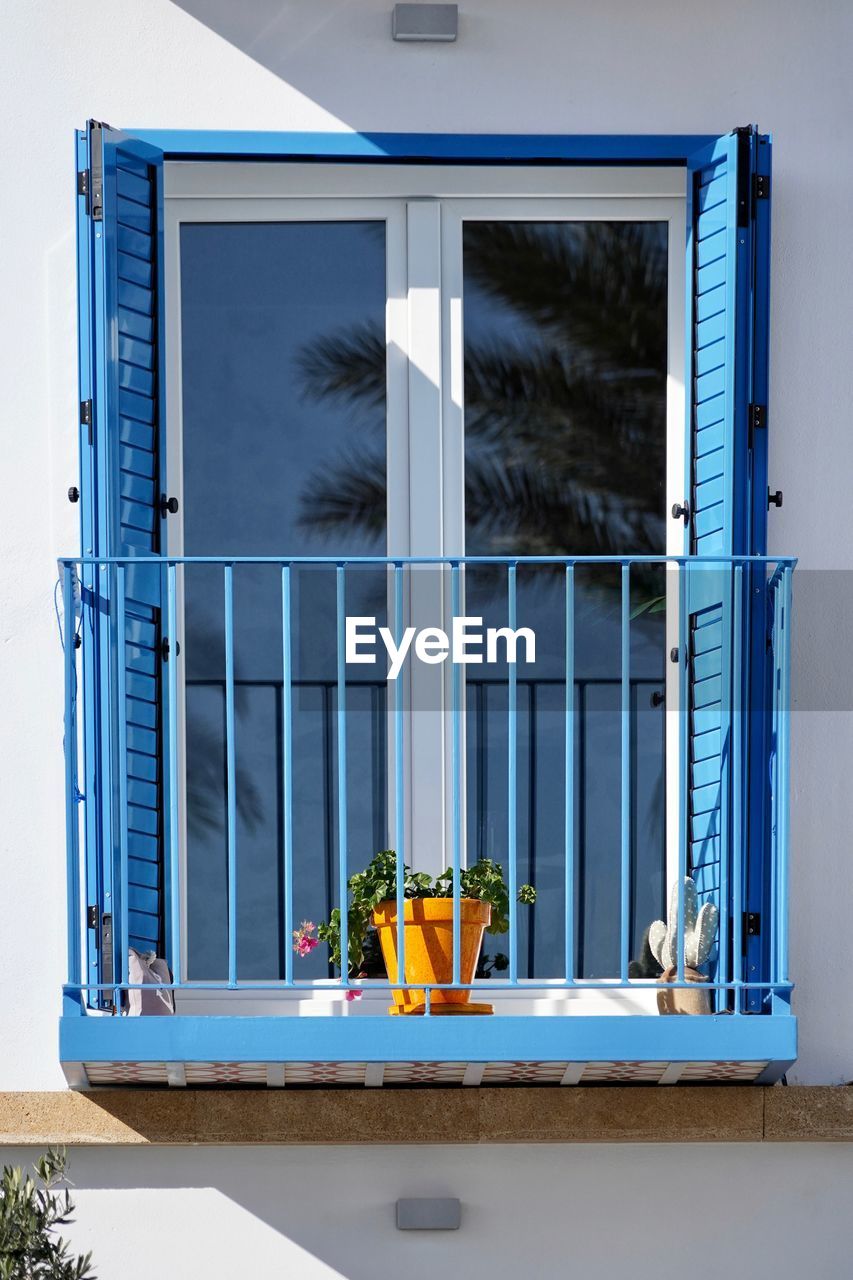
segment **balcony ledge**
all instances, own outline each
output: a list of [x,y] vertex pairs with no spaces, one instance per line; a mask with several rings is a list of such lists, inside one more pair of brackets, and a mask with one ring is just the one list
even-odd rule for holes
[[60,1057],[69,1083],[79,1088],[111,1084],[256,1084],[282,1087],[291,1084],[455,1084],[530,1083],[576,1085],[597,1082],[640,1082],[660,1084],[703,1081],[774,1082],[796,1059],[796,1019],[789,1014],[767,1016],[664,1017],[643,1015],[624,1017],[593,1016],[393,1019],[386,1016],[345,1019],[331,1017],[187,1016],[148,1018],[67,1015],[60,1021]]

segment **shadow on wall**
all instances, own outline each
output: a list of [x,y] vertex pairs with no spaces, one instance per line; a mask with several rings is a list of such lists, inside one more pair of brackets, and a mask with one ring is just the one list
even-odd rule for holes
[[[395,123],[405,107],[387,81],[394,73],[393,54],[399,57],[400,90],[411,75],[424,74],[424,90],[453,63],[454,44],[402,45],[391,41],[391,15],[394,0],[313,0],[309,5],[296,0],[244,0],[239,5],[230,0],[171,0],[178,7],[344,123],[358,128],[354,117],[384,106],[385,114],[392,103],[390,121],[379,127],[388,130],[411,128],[415,126]],[[349,64],[358,67],[357,73],[348,75],[339,58],[345,48]],[[460,16],[460,29],[478,19]],[[287,127],[280,122],[267,121],[258,127]]]
[[[717,1280],[722,1246],[697,1249],[696,1166],[702,1165],[702,1195],[726,1224],[725,1256],[760,1257],[762,1275],[845,1274],[848,1243],[838,1224],[848,1204],[853,1152],[847,1144],[764,1148],[744,1143],[734,1155],[731,1145],[677,1145],[667,1149],[668,1200],[664,1224],[660,1204],[660,1148],[612,1145],[538,1147],[322,1147],[141,1149],[81,1148],[71,1151],[70,1170],[77,1205],[76,1222],[66,1233],[77,1248],[93,1249],[97,1275],[149,1280],[151,1275],[225,1277],[297,1276],[302,1280],[375,1280],[376,1276],[406,1275],[407,1280],[486,1274],[494,1280],[567,1274],[598,1276],[629,1274],[639,1280],[660,1276],[662,1231],[671,1257],[690,1257],[693,1280]],[[397,1232],[393,1205],[400,1196],[459,1196],[463,1206],[462,1227],[456,1232]],[[3,1162],[26,1160],[27,1152],[6,1151]],[[788,1230],[794,1214],[799,1230]]]
[[[450,43],[394,43],[391,37],[392,0],[310,0],[172,0],[173,4],[329,113],[346,127],[378,131],[495,132],[660,132],[672,118],[673,93],[678,95],[678,126],[685,132],[705,132],[710,121],[672,50],[725,44],[725,57],[732,59],[731,79],[737,84],[741,59],[744,77],[754,76],[754,62],[743,48],[750,13],[728,0],[703,13],[698,6],[667,3],[649,8],[632,0],[612,0],[604,7],[542,1],[535,12],[514,0],[470,0],[460,5],[458,41]],[[257,128],[291,128],[286,119],[263,119]],[[600,70],[618,63],[618,86]],[[719,10],[733,10],[729,24]]]

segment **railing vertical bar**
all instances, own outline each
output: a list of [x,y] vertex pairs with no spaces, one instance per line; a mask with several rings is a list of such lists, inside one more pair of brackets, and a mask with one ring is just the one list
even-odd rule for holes
[[573,983],[575,970],[574,955],[575,948],[574,927],[575,901],[575,851],[574,756],[575,718],[574,703],[575,661],[574,619],[574,565],[567,565],[565,573],[565,697],[566,705],[565,728],[565,906],[564,938],[565,942],[565,980]]
[[282,795],[283,817],[285,970],[285,981],[288,986],[293,984],[293,825],[292,820],[293,798],[292,770],[292,679],[291,624],[291,565],[283,565],[282,570],[282,754]]
[[[402,680],[398,677],[394,692],[394,762],[396,881],[397,938],[397,958],[398,980],[402,988],[405,983],[405,864],[404,763],[403,747],[404,737],[404,705]],[[403,635],[403,605],[404,573],[402,565],[397,563],[394,569],[394,628],[395,642],[399,648]]]
[[623,563],[621,573],[621,797],[621,857],[620,880],[620,979],[627,982],[630,952],[631,855],[631,703],[630,680],[630,563]]
[[[509,951],[509,982],[517,983],[517,894],[518,890],[517,873],[517,671],[515,662],[509,662],[508,667],[508,845]],[[507,572],[508,624],[511,632],[516,629],[517,617],[516,577],[517,565],[509,564]]]
[[676,981],[684,982],[684,918],[685,908],[684,891],[687,872],[687,851],[690,834],[690,775],[689,734],[691,713],[690,700],[690,667],[691,661],[689,619],[689,561],[682,561],[679,570],[679,721],[680,792],[679,801],[679,825],[677,897]]
[[348,896],[348,859],[347,772],[345,614],[345,564],[338,564],[336,571],[337,680],[337,779],[338,801],[338,864],[341,956],[341,982],[346,986],[349,977]]
[[168,801],[169,807],[169,827],[170,957],[173,983],[180,983],[182,968],[181,937],[181,879],[179,855],[178,751],[177,632],[177,570],[175,564],[169,564],[166,574],[166,598],[167,635],[170,639],[173,659],[167,663],[167,695],[166,699],[169,773]]
[[[119,791],[119,870],[118,885],[113,886],[114,905],[117,889],[119,909],[119,926],[115,933],[115,944],[119,962],[114,968],[120,983],[128,982],[129,911],[128,902],[129,886],[128,863],[128,788],[127,727],[127,690],[126,569],[124,565],[116,565],[116,585],[117,663],[117,736]],[[122,1000],[119,993],[116,1000]]]
[[777,935],[776,931],[778,891],[778,873],[779,763],[778,754],[780,709],[779,702],[780,678],[780,606],[779,575],[773,574],[767,587],[767,598],[769,611],[770,649],[770,689],[768,756],[770,805],[768,838],[769,856],[767,863],[769,887],[769,916],[773,923],[773,930],[769,946],[770,982],[776,979],[778,968]]
[[474,811],[477,816],[476,845],[476,856],[477,860],[487,856],[486,818],[488,802],[486,759],[487,708],[486,685],[481,682],[474,685],[476,754],[475,761],[475,790]]
[[781,694],[782,670],[782,617],[783,613],[781,579],[781,574],[776,578],[773,593],[772,644],[772,694],[770,775],[771,803],[770,880],[770,914],[773,925],[773,934],[769,950],[770,966],[769,977],[771,981],[777,980],[779,968],[778,934],[779,900],[780,788]]
[[77,748],[76,703],[77,668],[75,642],[74,567],[69,563],[64,563],[62,572],[63,584],[64,621],[63,626],[65,675],[64,728],[66,803],[67,873],[67,943],[68,983],[73,984],[82,982],[81,965],[81,926],[80,909],[82,901],[80,879]]
[[233,565],[225,565],[224,570],[224,619],[225,641],[226,715],[227,829],[228,944],[228,985],[231,989],[237,985],[237,859],[236,792],[235,716],[234,681],[233,590]]
[[[454,662],[451,672],[451,745],[452,833],[453,909],[453,984],[460,984],[461,954],[461,881],[462,835],[461,773],[462,765],[461,728],[461,666]],[[451,614],[453,618],[461,616],[461,597],[460,566],[455,561],[451,566]]]
[[790,770],[790,689],[793,568],[787,564],[783,570],[780,709],[778,735],[779,748],[778,780],[779,808],[777,849],[779,868],[778,923],[778,982],[788,982],[788,894],[789,872],[789,804]]
[[[733,565],[720,567],[721,626],[720,749],[719,829],[717,837],[718,846],[719,886],[715,904],[718,908],[718,920],[717,977],[719,978],[722,950],[723,913],[727,908],[726,898],[728,869],[732,856],[731,840],[732,828],[732,795],[734,780],[732,769],[732,735],[734,706],[739,700],[735,694],[735,685],[738,679],[737,669],[733,667]],[[723,1010],[727,993],[718,989],[711,998],[715,1011]]]
[[[723,860],[721,865],[719,978],[721,982],[728,982],[730,922],[732,934],[732,971],[734,983],[739,984],[741,980],[741,958],[737,923],[742,920],[743,878],[745,863],[743,844],[743,820],[742,733],[745,710],[743,703],[742,653],[743,567],[738,564],[733,570],[732,647],[733,661],[731,687],[734,704],[731,709],[731,749],[732,843],[729,860]],[[740,1012],[741,996],[740,988],[734,991],[735,1012]],[[727,992],[719,992],[723,1009],[728,999]],[[731,885],[729,885],[729,861],[731,866]],[[731,898],[731,923],[729,915],[729,902]]]

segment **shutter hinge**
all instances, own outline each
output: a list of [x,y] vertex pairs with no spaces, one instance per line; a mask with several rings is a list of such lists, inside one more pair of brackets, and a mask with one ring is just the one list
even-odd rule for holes
[[[95,931],[95,945],[100,954],[101,962],[101,983],[110,984],[114,981],[113,932],[112,923],[112,915],[108,913],[101,914],[97,904],[88,904],[86,910],[87,927]],[[98,993],[102,1003],[100,1007],[115,1013],[117,1008],[112,998],[114,992],[103,990]]]
[[750,403],[748,410],[748,441],[751,449],[754,441],[754,433],[759,430],[764,430],[767,426],[767,406],[762,404]]
[[743,949],[745,950],[749,939],[760,936],[761,932],[761,917],[759,912],[745,912],[743,915]]
[[734,132],[737,138],[737,173],[736,177],[737,187],[736,221],[738,227],[745,227],[749,225],[751,209],[750,190],[750,144],[753,130],[751,126],[737,128]]
[[88,442],[91,446],[93,442],[93,434],[92,430],[93,420],[93,403],[91,399],[80,402],[80,423],[88,428]]
[[[115,981],[114,966],[112,914],[103,914],[101,918],[101,979],[106,985]],[[116,1009],[115,1002],[115,992],[103,991],[104,1007],[114,1013]]]
[[89,212],[90,176],[88,169],[78,171],[77,177],[77,194],[86,198],[86,211]]
[[[168,662],[172,650],[171,643],[168,637],[164,636],[161,641],[161,656],[163,662]],[[175,642],[174,651],[176,657],[180,655],[180,642]]]
[[[753,200],[769,199],[770,195],[770,175],[755,173],[753,176]],[[753,214],[756,212],[753,207]]]
[[100,221],[103,217],[103,126],[98,122],[90,120],[90,137],[91,141],[90,156],[89,194],[88,205],[91,216],[94,221]]

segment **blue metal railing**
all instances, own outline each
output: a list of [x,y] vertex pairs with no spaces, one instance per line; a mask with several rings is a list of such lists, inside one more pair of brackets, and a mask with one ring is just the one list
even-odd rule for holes
[[[234,573],[242,565],[276,565],[281,571],[283,870],[286,938],[293,928],[293,692],[291,571],[304,565],[334,573],[337,716],[337,854],[342,956],[347,957],[348,785],[345,626],[348,576],[366,567],[387,571],[394,636],[402,635],[413,570],[428,565],[447,574],[451,617],[461,616],[466,567],[487,566],[506,575],[506,624],[517,626],[517,572],[520,567],[561,569],[564,576],[566,724],[565,728],[564,875],[565,961],[561,978],[519,979],[517,914],[518,674],[510,663],[507,678],[507,876],[509,892],[508,978],[487,980],[487,989],[626,989],[635,983],[629,976],[632,863],[631,604],[632,572],[666,567],[668,584],[677,590],[681,804],[678,849],[678,958],[675,987],[684,986],[684,877],[689,873],[691,748],[695,710],[691,697],[692,593],[701,586],[706,608],[709,586],[723,617],[720,804],[726,827],[721,836],[719,883],[712,892],[720,911],[718,958],[708,981],[719,1009],[741,1014],[745,990],[766,993],[765,1007],[787,999],[788,763],[791,596],[794,562],[791,558],[639,556],[543,557],[278,557],[69,558],[59,561],[64,598],[66,783],[68,810],[68,993],[128,991],[128,841],[126,664],[128,577],[132,569],[152,568],[161,576],[160,614],[170,637],[177,635],[181,567],[210,564],[223,570],[228,937],[227,981],[187,981],[180,971],[182,934],[178,807],[181,716],[176,661],[168,662],[163,701],[165,759],[168,763],[164,828],[169,882],[167,933],[174,988],[282,990],[312,986],[295,978],[289,952],[283,980],[239,980],[236,909],[239,875],[234,645]],[[599,566],[618,568],[620,601],[620,735],[619,976],[586,981],[575,973],[575,631],[575,591],[578,571]],[[103,848],[118,850],[117,871],[113,873],[113,966],[107,981],[86,981],[81,941],[92,894],[81,879],[78,803],[81,799],[77,695],[77,637],[89,644],[86,614],[108,620],[113,642],[110,671],[101,673],[112,710],[109,741],[99,743],[99,760],[85,759],[83,773],[116,795],[111,831],[103,833]],[[762,708],[769,725],[766,767],[769,840],[764,852],[771,914],[767,972],[758,981],[744,975],[738,927],[746,906],[747,851],[743,810],[749,721],[744,674],[744,591],[766,590],[772,674],[770,704]],[[461,666],[452,663],[450,706],[451,865],[453,870],[453,978],[449,986],[480,990],[484,980],[460,983],[460,872],[465,862],[464,763],[464,684]],[[394,827],[399,919],[403,908],[403,865],[406,857],[403,795],[406,777],[406,710],[400,682],[392,698]],[[370,985],[381,990],[407,987],[402,939],[396,975]],[[346,963],[337,984],[342,993],[361,986],[347,976]],[[76,619],[81,581],[83,626]],[[425,987],[428,1007],[437,984]]]
[[[282,874],[279,895],[282,958],[278,966],[288,983],[293,978],[293,950],[286,944],[285,921],[294,919],[293,884],[300,875],[322,885],[323,914],[327,919],[337,902],[334,868],[336,853],[333,783],[337,721],[334,699],[336,678],[296,678],[234,676],[235,701],[243,695],[273,694],[275,722],[282,727],[279,741],[268,743],[271,755],[278,746],[284,779],[272,797],[272,810],[280,810]],[[610,719],[610,694],[622,690],[619,676],[573,676],[568,687],[562,676],[518,677],[520,737],[526,739],[525,760],[518,765],[518,807],[527,817],[517,825],[527,836],[516,853],[524,878],[536,882],[536,866],[552,841],[543,817],[554,817],[558,796],[542,811],[538,762],[553,748],[554,731],[542,732],[540,710],[543,703],[553,711],[553,694],[574,685],[576,703],[563,718],[572,731],[568,777],[574,778],[573,760],[577,759],[577,781],[564,809],[566,823],[576,824],[565,869],[572,876],[563,900],[570,910],[568,945],[574,950],[576,929],[575,973],[596,972],[587,942],[591,923],[581,905],[576,926],[573,906],[576,893],[582,905],[585,893],[604,887],[605,872],[595,869],[594,839],[601,813],[594,803],[595,772],[608,763],[589,741],[589,725],[598,718]],[[495,821],[491,813],[495,774],[504,775],[506,754],[500,741],[500,726],[506,719],[506,710],[495,704],[508,689],[507,678],[465,676],[466,712],[470,726],[466,742],[467,860],[491,856]],[[652,883],[665,867],[665,845],[662,798],[664,755],[663,675],[630,675],[630,716],[632,745],[631,792],[637,796],[641,783],[638,741],[643,703],[656,711],[657,725],[641,735],[660,768],[657,793],[647,797],[660,827],[641,839],[638,814],[632,814],[631,878],[635,886],[644,878],[648,900]],[[295,696],[311,705],[316,694],[319,744],[312,759],[321,780],[322,798],[310,825],[321,830],[324,859],[293,871],[293,805],[284,802],[291,790],[293,700],[282,697],[286,682]],[[347,690],[370,693],[370,783],[373,796],[369,838],[374,849],[384,848],[389,839],[387,792],[388,712],[388,680],[347,678]],[[191,699],[199,693],[214,691],[225,708],[225,675],[186,676],[187,720],[192,720]],[[536,913],[528,914],[527,973],[557,971],[537,961],[538,952],[556,953],[559,940],[552,938],[550,947],[534,946]],[[639,943],[637,902],[631,902],[630,938],[635,948]],[[393,726],[404,726],[402,699],[393,708]],[[402,750],[397,757],[399,776],[395,791],[404,791]],[[403,840],[401,811],[394,822],[397,844]],[[654,911],[661,916],[665,906],[662,893],[656,894]],[[194,885],[188,873],[187,898],[193,897]],[[188,823],[192,827],[193,809],[188,800]],[[281,664],[283,672],[291,670],[289,658]],[[507,788],[501,785],[498,808]],[[206,866],[204,876],[207,885],[211,874]]]

